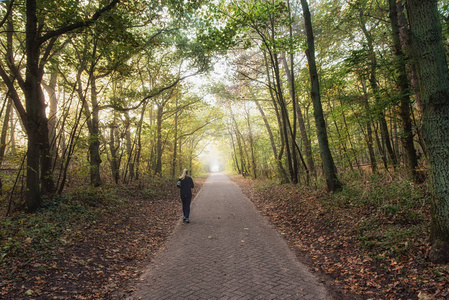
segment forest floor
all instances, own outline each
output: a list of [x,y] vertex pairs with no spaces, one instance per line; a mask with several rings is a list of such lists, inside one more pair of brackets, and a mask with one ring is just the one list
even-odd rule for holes
[[405,180],[394,180],[373,176],[365,180],[359,177],[349,180],[343,191],[334,195],[314,189],[300,188],[288,184],[280,185],[276,182],[265,180],[252,180],[234,176],[233,180],[240,186],[245,194],[282,234],[301,261],[323,276],[323,280],[343,293],[342,299],[358,298],[363,299],[449,299],[449,265],[434,265],[427,260],[430,247],[428,243],[430,218],[429,211],[429,201],[425,185],[415,185]]
[[[343,294],[342,299],[358,298],[365,299],[445,299],[449,297],[449,266],[435,265],[427,261],[429,246],[427,241],[429,218],[428,198],[425,186],[416,186],[408,182],[372,177],[365,181],[361,178],[349,182],[343,191],[335,195],[314,190],[267,180],[251,180],[236,176],[231,177],[285,238],[300,260]],[[164,246],[180,218],[180,206],[178,190],[173,182],[153,181],[150,185],[148,180],[124,186],[112,186],[99,189],[79,188],[60,198],[47,203],[45,208],[34,214],[16,213],[6,218],[0,208],[0,299],[123,299],[133,291],[133,287],[158,250]],[[197,193],[205,179],[195,179]]]
[[[178,188],[175,182],[162,182],[138,183],[115,187],[105,187],[100,189],[80,188],[69,193],[65,196],[49,203],[40,211],[34,214],[16,213],[7,218],[2,217],[0,225],[0,299],[122,299],[133,290],[133,284],[140,276],[159,249],[163,246],[174,229],[182,214]],[[205,179],[195,179],[195,192],[199,191]],[[4,211],[0,211],[0,216],[4,216]]]

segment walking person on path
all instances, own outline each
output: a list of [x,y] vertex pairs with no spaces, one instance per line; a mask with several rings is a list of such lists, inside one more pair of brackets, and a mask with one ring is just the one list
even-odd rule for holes
[[194,188],[194,184],[192,178],[188,176],[188,170],[186,169],[185,168],[182,174],[179,178],[178,184],[177,185],[179,189],[180,187],[180,195],[182,203],[183,215],[184,215],[183,220],[184,222],[189,223],[190,223],[189,217],[190,213],[190,208],[192,196],[192,189]]

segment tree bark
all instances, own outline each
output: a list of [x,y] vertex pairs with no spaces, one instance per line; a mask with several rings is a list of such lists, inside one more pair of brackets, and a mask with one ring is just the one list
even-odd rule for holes
[[397,58],[396,67],[399,72],[398,80],[398,84],[400,91],[400,114],[403,126],[403,132],[401,135],[401,141],[406,153],[407,161],[407,167],[411,178],[415,181],[418,179],[416,169],[418,166],[418,162],[416,152],[414,145],[412,127],[412,123],[410,111],[410,90],[406,68],[406,58],[402,49],[398,20],[398,15],[396,3],[396,0],[389,0],[390,10],[390,19],[395,52],[396,58]]
[[309,71],[311,82],[311,96],[313,101],[315,121],[321,156],[323,164],[324,172],[326,178],[327,188],[330,191],[337,191],[341,189],[342,185],[337,176],[336,169],[329,146],[327,132],[322,108],[319,84],[319,80],[316,65],[314,40],[311,17],[307,0],[301,0],[303,11],[308,48],[306,52],[309,67]]
[[255,155],[254,150],[254,142],[253,135],[251,127],[250,117],[249,110],[248,110],[245,105],[246,114],[246,118],[248,131],[249,144],[251,156],[251,166],[252,176],[253,178],[257,178],[257,168]]
[[155,175],[162,175],[162,123],[163,111],[164,107],[162,105],[158,105],[157,108],[156,127],[157,125],[156,138],[156,158]]
[[414,58],[416,62],[423,104],[423,131],[429,157],[431,175],[432,207],[431,236],[432,248],[429,256],[433,262],[444,263],[449,262],[449,152],[449,73],[445,50],[442,40],[442,30],[439,17],[437,0],[407,0],[408,15],[410,24],[411,44]]
[[174,108],[176,109],[174,117],[174,133],[173,148],[172,167],[171,174],[172,178],[176,178],[176,169],[177,161],[177,157],[178,133],[178,118],[179,114],[178,109],[178,97],[176,97],[175,104],[176,107]]
[[287,173],[283,166],[282,159],[283,154],[285,145],[285,137],[282,130],[283,126],[282,124],[283,122],[279,112],[279,109],[277,103],[276,97],[274,93],[274,89],[270,73],[270,69],[269,64],[266,53],[265,51],[263,52],[268,84],[270,96],[275,110],[276,116],[278,123],[279,130],[281,141],[281,148],[278,154],[275,158],[278,162],[279,169],[279,173],[282,182],[287,182],[289,181]]
[[290,88],[290,95],[292,99],[293,103],[295,103],[295,111],[299,129],[300,129],[300,133],[303,146],[304,144],[305,153],[308,169],[314,177],[316,177],[316,173],[314,161],[313,159],[311,143],[307,133],[305,124],[301,109],[297,99],[295,95],[295,91],[291,87],[294,86],[294,76],[292,76],[293,72],[293,67],[291,72],[284,54],[282,60],[287,77],[287,80],[289,84]]
[[52,175],[50,148],[48,138],[48,121],[45,112],[46,107],[43,93],[40,82],[41,83],[43,72],[39,67],[40,49],[41,45],[39,39],[36,0],[27,0],[26,5],[26,12],[27,16],[26,27],[26,52],[27,56],[26,71],[26,78],[24,86],[24,91],[26,102],[26,126],[28,130],[27,163],[27,180],[26,203],[28,211],[34,211],[41,206],[42,202],[41,195],[48,195],[54,192],[53,173]]
[[120,147],[120,143],[119,139],[116,143],[115,136],[116,136],[115,129],[116,128],[114,124],[110,124],[110,136],[109,147],[111,156],[110,161],[111,170],[113,178],[115,183],[118,184],[120,179],[120,159],[118,154],[118,150]]
[[373,44],[372,38],[366,27],[365,21],[363,18],[363,12],[361,9],[359,13],[361,26],[366,39],[369,52],[370,65],[369,78],[370,85],[376,102],[376,118],[379,122],[381,133],[382,138],[392,162],[395,169],[397,166],[397,158],[393,150],[391,143],[387,122],[386,122],[384,109],[382,108],[380,94],[379,86],[378,86],[376,73],[377,71],[377,59],[375,51]]
[[[12,109],[11,110],[12,105],[12,101],[9,99],[5,101],[6,108],[4,111],[5,115],[4,116],[3,123],[1,131],[0,140],[0,167],[1,167],[5,154],[7,144],[6,143],[6,137],[8,133],[8,129],[9,121]],[[2,183],[2,179],[0,176],[0,195],[2,195],[3,187]]]
[[101,134],[99,130],[99,106],[97,98],[98,94],[96,86],[96,78],[92,74],[91,79],[91,98],[92,112],[90,117],[91,121],[88,124],[90,136],[89,137],[89,143],[90,167],[91,185],[97,187],[102,185],[101,175],[100,170],[100,166],[102,162],[100,152],[100,144]]

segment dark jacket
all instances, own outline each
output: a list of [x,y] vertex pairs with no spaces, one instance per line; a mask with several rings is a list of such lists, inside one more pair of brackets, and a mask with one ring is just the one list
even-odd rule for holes
[[188,176],[186,176],[184,180],[179,180],[181,181],[180,192],[181,196],[191,196],[192,194],[192,193],[191,189],[194,188],[194,184],[192,178]]

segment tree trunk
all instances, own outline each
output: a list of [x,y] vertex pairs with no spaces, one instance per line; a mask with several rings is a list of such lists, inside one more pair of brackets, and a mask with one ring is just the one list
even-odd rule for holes
[[136,166],[136,172],[135,170],[136,175],[136,179],[138,180],[140,175],[140,159],[141,155],[142,143],[141,139],[143,122],[144,117],[146,109],[146,102],[145,102],[142,107],[140,118],[138,125],[137,132],[137,140],[136,159],[135,158]]
[[57,98],[56,94],[57,76],[56,72],[52,72],[51,75],[49,85],[42,82],[42,86],[43,86],[48,95],[49,105],[48,124],[49,138],[51,153],[53,160],[52,164],[54,167],[58,158],[58,152],[56,140],[57,140],[57,133],[56,129],[57,119]]
[[246,105],[245,105],[246,115],[249,141],[249,144],[251,156],[251,166],[252,176],[253,178],[257,178],[257,168],[255,155],[254,150],[255,145],[254,144],[253,136],[251,126],[249,110],[246,107]]
[[255,101],[256,106],[258,109],[261,115],[268,133],[272,150],[273,152],[273,156],[277,163],[278,171],[281,174],[286,174],[284,168],[280,159],[278,159],[278,153],[276,145],[274,139],[272,131],[265,114],[259,102]]
[[440,24],[437,0],[407,0],[408,15],[410,24],[411,44],[414,58],[416,62],[423,103],[423,132],[429,156],[430,168],[432,179],[431,184],[432,198],[432,211],[431,234],[432,247],[429,258],[433,261],[439,263],[449,263],[449,191],[448,187],[449,175],[449,74],[445,48],[442,41],[442,29]]
[[273,106],[275,110],[276,116],[278,123],[279,130],[281,141],[281,148],[278,154],[275,158],[278,162],[279,169],[281,180],[281,182],[287,182],[289,181],[287,173],[282,163],[282,158],[285,145],[285,137],[282,128],[283,128],[282,121],[279,111],[275,95],[274,94],[274,90],[272,80],[271,78],[269,65],[266,53],[264,50],[264,59],[266,70],[270,96],[272,101]]
[[37,15],[36,0],[27,0],[26,5],[27,18],[26,27],[26,52],[27,56],[26,71],[26,78],[24,86],[24,91],[26,102],[26,126],[28,130],[27,163],[27,178],[26,205],[28,211],[35,211],[41,206],[42,202],[41,194],[48,194],[52,193],[54,189],[51,165],[51,157],[49,152],[48,131],[48,124],[45,112],[46,107],[43,94],[40,83],[42,78],[42,74],[39,67],[40,45],[37,24]]
[[179,115],[178,108],[178,98],[177,96],[175,102],[176,108],[175,106],[176,111],[174,117],[174,132],[173,149],[172,168],[171,172],[172,178],[176,178],[176,172],[177,158],[177,154],[178,134],[178,113]]
[[397,166],[397,159],[392,147],[388,127],[387,122],[386,122],[384,109],[382,108],[380,94],[379,86],[378,86],[376,73],[377,69],[377,60],[376,55],[373,44],[372,38],[366,27],[365,21],[363,18],[363,12],[361,9],[359,13],[361,26],[366,39],[369,52],[370,65],[369,78],[370,85],[376,102],[376,118],[379,122],[381,131],[382,138],[392,162],[395,169]]
[[162,124],[163,110],[163,106],[159,105],[157,107],[157,116],[156,123],[157,127],[156,138],[156,158],[155,175],[162,175]]
[[293,67],[291,72],[286,61],[285,55],[283,55],[282,60],[287,77],[287,81],[288,81],[290,88],[290,95],[292,99],[293,103],[295,103],[295,109],[296,117],[298,121],[298,126],[299,126],[302,143],[304,145],[305,153],[308,169],[314,177],[316,177],[316,173],[314,161],[313,159],[311,143],[308,137],[301,109],[297,99],[296,100],[295,91],[291,88],[294,84]]
[[303,10],[308,49],[306,51],[308,61],[311,84],[311,96],[313,101],[315,122],[317,130],[317,135],[319,143],[320,151],[323,164],[324,172],[326,178],[327,188],[330,191],[337,191],[341,189],[342,185],[337,176],[336,169],[328,143],[327,131],[322,108],[319,85],[319,80],[316,65],[315,56],[314,39],[311,18],[307,0],[301,0],[301,3]]
[[[373,122],[371,110],[368,100],[368,97],[364,81],[362,81],[363,92],[362,101],[363,101],[363,105],[365,109],[367,117],[366,126],[367,131],[366,138],[371,168],[373,174],[377,172],[377,161],[375,155],[374,148],[373,133],[372,128]],[[384,160],[385,166],[385,168],[387,168],[387,164],[386,160]],[[381,154],[384,158],[382,150]]]
[[418,165],[417,157],[413,139],[412,122],[410,112],[410,103],[411,103],[409,94],[410,92],[406,69],[406,58],[402,49],[398,21],[398,16],[396,2],[398,0],[389,0],[390,10],[390,17],[395,53],[397,60],[397,69],[399,72],[398,84],[400,89],[400,114],[403,125],[403,132],[401,135],[401,141],[406,153],[407,161],[407,166],[410,176],[413,180],[418,181],[416,169]]
[[[3,121],[3,125],[1,130],[0,141],[0,168],[1,166],[4,158],[6,147],[6,137],[8,133],[8,128],[10,116],[12,109],[11,110],[12,105],[12,101],[9,99],[5,101],[6,108],[4,112],[5,112],[5,115]],[[0,195],[2,195],[2,179],[0,175]]]
[[134,144],[131,138],[131,122],[128,111],[124,112],[125,118],[125,123],[126,121],[125,130],[126,148],[127,156],[127,160],[126,165],[124,169],[124,173],[123,180],[125,184],[128,177],[128,175],[130,180],[134,180],[134,162],[133,158],[134,154]]
[[284,137],[284,144],[286,149],[288,168],[290,175],[290,182],[297,184],[298,180],[297,162],[296,155],[296,151],[294,145],[294,138],[292,135],[291,127],[287,108],[283,93],[278,54],[275,52],[270,54],[271,63],[274,73],[274,83],[275,98],[279,106],[281,121],[281,133]]
[[90,165],[90,169],[91,185],[97,187],[102,185],[101,175],[100,170],[100,166],[102,162],[100,154],[100,144],[101,134],[99,130],[99,106],[97,98],[98,94],[96,87],[96,78],[92,74],[91,79],[91,99],[92,111],[91,116],[88,117],[92,120],[88,123],[89,133],[89,145]]
[[115,183],[118,184],[120,179],[120,159],[118,154],[118,150],[120,147],[120,141],[115,142],[115,125],[111,123],[110,128],[110,136],[109,147],[111,156],[110,161],[111,170],[113,178]]

